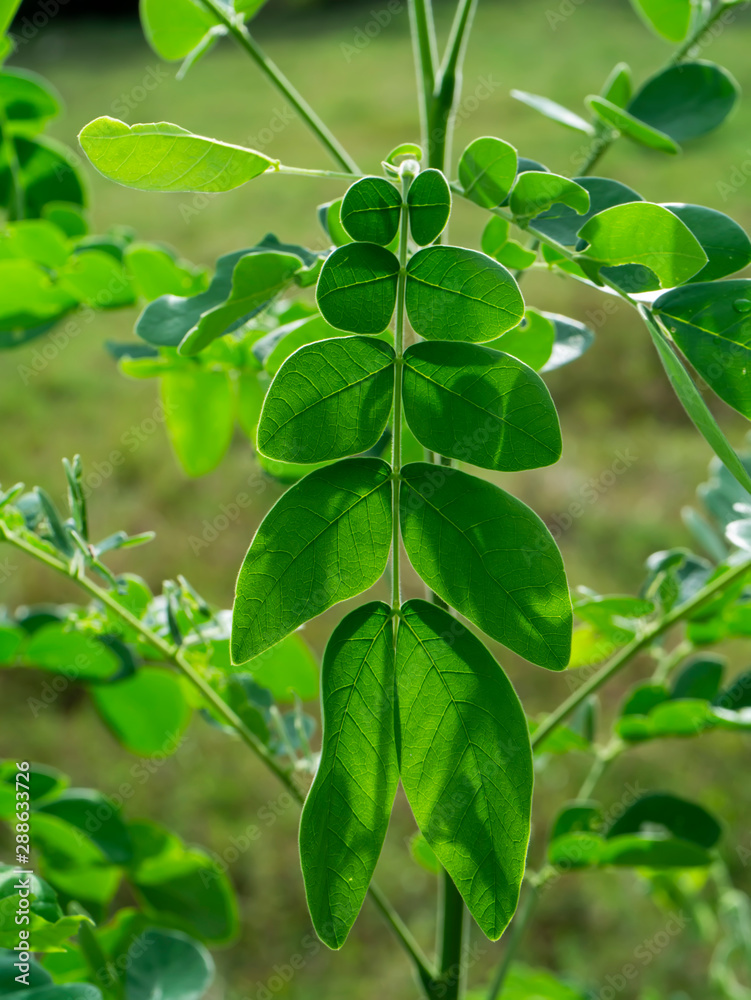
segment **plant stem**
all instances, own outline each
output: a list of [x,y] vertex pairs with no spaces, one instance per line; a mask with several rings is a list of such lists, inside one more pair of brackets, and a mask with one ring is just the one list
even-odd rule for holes
[[671,652],[666,654],[659,660],[651,679],[651,684],[664,684],[669,677],[675,667],[679,665],[695,648],[692,642],[686,639],[679,643]]
[[435,71],[438,59],[431,0],[410,0],[409,5],[410,23],[415,63],[422,142],[423,149],[427,155],[429,148],[429,127],[435,82]]
[[454,19],[445,55],[436,79],[428,123],[428,165],[445,172],[450,155],[451,140],[453,132],[453,113],[461,92],[462,68],[469,32],[477,5],[477,0],[459,0]]
[[373,902],[382,914],[412,960],[425,989],[427,996],[437,977],[435,971],[417,943],[406,925],[377,885],[371,882],[369,894]]
[[620,741],[615,741],[611,746],[599,751],[577,794],[575,799],[588,799],[593,793],[595,788],[613,761],[623,752],[624,746]]
[[657,638],[669,630],[672,626],[685,619],[732,583],[749,573],[751,569],[751,558],[727,571],[723,575],[704,587],[692,598],[665,615],[626,645],[608,662],[546,718],[535,731],[530,739],[534,749],[590,695],[601,687]]
[[20,166],[13,137],[8,133],[4,116],[0,112],[0,147],[5,153],[7,159],[12,191],[13,217],[14,221],[24,220],[25,215],[25,200],[24,189],[20,171]]
[[268,169],[267,174],[273,174],[277,173],[295,176],[303,176],[335,179],[358,180],[362,175],[357,173],[314,169],[296,167],[280,164],[273,171]]
[[696,46],[701,43],[704,35],[715,22],[724,12],[727,8],[723,2],[717,2],[710,11],[705,19],[690,33],[688,37],[676,51],[673,55],[670,64],[676,64],[683,60],[691,51]]
[[265,54],[249,33],[242,20],[233,18],[218,0],[199,0],[200,4],[224,27],[292,106],[307,126],[336,162],[345,170],[360,176],[361,172],[355,162],[312,108],[276,65]]
[[441,985],[440,995],[445,1000],[456,1000],[461,995],[463,974],[463,963],[462,958],[464,934],[466,922],[466,911],[463,900],[450,875],[444,869],[441,874],[439,907],[440,917],[438,930],[439,974]]
[[509,939],[499,966],[493,979],[487,995],[487,1000],[496,1000],[500,994],[510,967],[515,957],[525,932],[537,907],[540,896],[540,886],[530,883],[526,896],[522,904],[518,909],[512,921]]
[[[402,169],[402,202],[399,237],[399,267],[395,318],[395,361],[394,368],[392,436],[392,545],[391,555],[392,609],[396,614],[401,608],[399,495],[401,466],[402,422],[402,386],[405,316],[406,272],[408,257],[408,235],[409,217],[407,197],[413,175],[407,162]],[[394,618],[394,640],[395,644],[398,621]]]

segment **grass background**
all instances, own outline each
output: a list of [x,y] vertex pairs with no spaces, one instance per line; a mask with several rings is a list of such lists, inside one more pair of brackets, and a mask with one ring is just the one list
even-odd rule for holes
[[[158,587],[163,576],[184,573],[216,604],[230,605],[237,568],[259,520],[280,490],[270,482],[257,502],[200,554],[189,543],[256,475],[251,444],[239,434],[220,469],[199,481],[187,481],[177,467],[158,419],[156,384],[122,379],[101,346],[104,340],[129,338],[136,313],[101,314],[46,360],[42,340],[3,355],[0,364],[0,480],[41,484],[56,496],[63,490],[60,456],[78,451],[101,480],[89,501],[96,531],[156,529],[157,542],[128,554],[127,567]],[[553,468],[497,480],[512,488],[553,527],[572,523],[559,536],[572,586],[584,584],[603,592],[635,592],[649,552],[690,542],[679,515],[703,477],[710,454],[675,402],[638,320],[624,305],[606,315],[599,294],[546,274],[525,278],[525,294],[532,305],[572,315],[596,329],[597,343],[582,361],[549,377],[564,430],[564,458]],[[296,811],[237,745],[195,721],[181,750],[137,788],[127,814],[154,817],[221,856],[250,824],[259,823],[265,835],[229,867],[241,901],[244,928],[239,943],[217,955],[220,973],[216,996],[263,1000],[262,984],[295,953],[305,954],[305,968],[278,992],[292,1000],[414,997],[409,968],[368,905],[342,953],[306,950],[307,917],[295,851]],[[46,74],[62,93],[68,107],[51,131],[68,144],[88,120],[107,113],[131,122],[168,120],[199,133],[267,149],[287,164],[327,167],[326,159],[280,99],[231,43],[223,43],[181,82],[147,48],[135,23],[62,25],[52,20],[12,60]],[[548,122],[508,96],[513,87],[541,93],[579,110],[584,95],[598,91],[613,64],[626,59],[640,81],[669,58],[669,47],[646,32],[625,1],[530,0],[481,4],[468,57],[454,150],[482,134],[498,135],[556,171],[574,172],[583,137]],[[418,138],[406,4],[375,1],[370,6],[262,13],[256,34],[367,171],[374,171],[393,145]],[[646,964],[635,959],[637,947],[665,928],[667,918],[647,897],[644,884],[628,874],[566,876],[551,889],[521,953],[526,960],[573,976],[599,997],[626,963],[635,962],[640,974],[620,995],[631,998],[654,986],[659,997],[712,997],[704,976],[708,950],[686,929]],[[319,242],[314,205],[341,194],[340,184],[271,176],[223,197],[145,194],[110,185],[87,167],[95,230],[125,222],[143,238],[167,242],[201,265],[273,231],[285,242]],[[46,678],[12,671],[0,677],[0,752],[53,763],[71,774],[74,783],[113,791],[131,776],[134,762],[105,732],[82,693],[71,689],[33,719],[25,706]],[[672,159],[621,142],[607,154],[600,172],[626,182],[653,201],[693,201],[726,211],[748,228],[751,224],[751,101],[745,100],[720,131]],[[605,802],[618,802],[633,786],[689,792],[727,821],[727,854],[739,883],[751,890],[751,875],[736,855],[735,844],[751,848],[747,808],[748,751],[739,739],[716,733],[696,743],[658,743],[634,751],[616,766],[604,789]],[[400,798],[378,876],[427,948],[432,940],[433,879],[410,862],[405,844],[415,825]],[[587,762],[571,757],[555,761],[538,777],[535,834],[543,834],[553,812],[577,787]],[[77,595],[42,570],[11,557],[12,570],[1,597],[7,605],[73,599]],[[567,681],[501,654],[517,689],[531,712],[548,709],[568,693]],[[703,52],[728,67],[749,91],[751,20],[742,13]],[[472,206],[459,205],[452,220],[452,241],[477,246],[484,219]],[[481,942],[472,981],[481,981],[502,947]],[[307,636],[319,650],[342,608],[309,625]],[[747,426],[719,402],[715,410],[739,447]],[[638,666],[603,695],[606,710],[646,668]],[[613,462],[628,455],[628,470],[607,487]],[[728,649],[736,669],[749,666],[741,645]],[[115,450],[125,457],[111,475],[104,474]],[[437,19],[445,34],[450,10],[442,4]],[[599,499],[587,503],[586,484],[594,485]]]

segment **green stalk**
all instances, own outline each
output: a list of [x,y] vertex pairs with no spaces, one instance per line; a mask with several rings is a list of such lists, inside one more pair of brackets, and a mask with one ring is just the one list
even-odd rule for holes
[[333,158],[344,170],[361,176],[361,172],[355,162],[308,103],[270,58],[268,58],[240,20],[236,20],[217,0],[199,0],[200,4],[220,23],[251,58],[270,81],[292,106],[310,130]]
[[429,120],[428,145],[428,165],[444,171],[450,156],[451,142],[453,131],[453,114],[461,93],[462,69],[469,33],[477,6],[477,0],[459,0],[445,55],[437,75]]
[[585,700],[625,667],[634,657],[645,650],[659,637],[665,633],[674,625],[684,620],[737,580],[748,574],[751,567],[751,559],[731,569],[704,587],[691,599],[665,615],[626,645],[619,652],[546,718],[535,731],[531,738],[533,748],[538,746],[551,733]]
[[436,40],[431,0],[410,0],[409,4],[410,24],[415,63],[422,142],[423,149],[427,154],[429,147],[429,127],[435,82],[435,73],[438,60]]
[[439,966],[440,996],[445,1000],[458,1000],[463,990],[463,969],[462,952],[467,920],[467,912],[460,894],[449,874],[444,869],[441,874],[439,907],[440,919],[438,930],[439,948]]
[[23,220],[25,216],[25,201],[23,183],[21,178],[20,167],[15,145],[12,136],[8,133],[4,116],[0,113],[0,147],[5,153],[7,159],[12,190],[12,201],[14,208],[13,217],[15,221]]
[[[181,648],[165,640],[137,618],[108,592],[86,577],[82,571],[76,572],[62,560],[19,537],[0,522],[0,539],[35,559],[56,572],[72,580],[95,600],[102,603],[160,652],[166,662],[170,662],[194,685],[222,719],[235,730],[246,745],[273,773],[300,806],[305,797],[296,784],[292,773],[280,766],[265,746],[191,664]],[[375,883],[371,883],[369,895],[384,917],[403,948],[415,965],[419,978],[425,983],[432,983],[435,978],[433,970],[404,923]]]
[[705,34],[724,12],[728,7],[720,0],[710,10],[706,18],[693,30],[682,44],[673,55],[671,60],[671,64],[676,64],[683,60],[691,51],[696,46],[701,43]]

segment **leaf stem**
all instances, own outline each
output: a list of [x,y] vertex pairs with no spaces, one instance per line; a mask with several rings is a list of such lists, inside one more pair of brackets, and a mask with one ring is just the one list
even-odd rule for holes
[[314,177],[333,179],[358,180],[362,175],[358,173],[347,172],[294,167],[282,164],[280,164],[272,170],[267,170],[265,174],[270,174],[279,173],[288,175]]
[[707,16],[698,25],[672,56],[670,64],[675,64],[680,62],[690,53],[693,48],[701,43],[705,34],[709,29],[722,15],[727,8],[726,4],[719,0],[709,12]]
[[749,573],[751,566],[751,558],[732,568],[697,592],[695,596],[665,615],[626,645],[609,661],[576,691],[547,716],[533,734],[530,740],[534,749],[548,736],[590,695],[601,687],[655,640],[669,630],[672,626],[685,619],[738,579]]
[[200,4],[224,27],[292,106],[307,126],[336,162],[345,170],[360,176],[361,172],[355,162],[308,103],[270,58],[269,59],[248,31],[243,22],[232,17],[218,0],[199,0]]
[[428,996],[433,988],[436,980],[436,974],[429,961],[403,921],[385,896],[375,883],[371,882],[369,894],[373,902],[379,910],[411,958],[415,966],[426,993]]
[[7,159],[12,191],[13,217],[14,221],[24,220],[25,215],[25,195],[16,147],[12,135],[8,134],[5,116],[0,111],[0,147],[5,153]]

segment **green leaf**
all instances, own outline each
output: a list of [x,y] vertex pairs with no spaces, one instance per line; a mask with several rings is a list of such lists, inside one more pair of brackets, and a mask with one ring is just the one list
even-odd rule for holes
[[[18,970],[15,965],[18,959],[14,950],[0,950],[0,996],[4,997],[17,993],[28,997],[30,989],[34,990],[40,987],[47,987],[52,985],[52,978],[48,971],[31,957],[29,961],[30,968],[28,978],[28,985],[16,982],[16,977]],[[98,993],[92,986],[92,992]],[[2,5],[0,1],[0,11],[2,11]]]
[[23,649],[22,656],[26,665],[63,674],[71,680],[98,681],[110,679],[118,673],[120,668],[119,661],[99,639],[59,623],[49,623],[35,631]]
[[294,703],[298,697],[301,701],[310,701],[318,697],[319,687],[319,670],[315,657],[299,633],[294,632],[253,659],[242,665],[242,675],[238,675],[236,666],[231,662],[228,640],[214,640],[211,645],[212,653],[211,664],[219,670],[235,676],[252,677],[254,684],[270,693],[278,704]]
[[674,140],[664,132],[650,126],[623,108],[616,105],[602,97],[592,95],[586,98],[586,103],[598,118],[607,125],[615,129],[621,134],[644,146],[670,154],[677,154],[681,149]]
[[700,698],[712,701],[719,694],[725,662],[724,658],[707,653],[704,653],[689,660],[676,676],[671,689],[671,698],[675,699],[686,698]]
[[451,212],[451,192],[445,177],[440,171],[430,168],[420,173],[413,181],[408,191],[407,200],[409,215],[410,230],[413,240],[420,246],[425,246],[435,241],[444,230]]
[[[23,192],[23,218],[40,218],[48,202],[67,202],[81,206],[86,204],[86,193],[83,181],[77,170],[70,151],[64,146],[49,138],[17,136],[12,140],[18,163],[18,179]],[[8,209],[10,218],[15,218],[15,189],[5,149],[0,149],[0,204]]]
[[251,253],[253,249],[244,249],[224,255],[217,260],[216,271],[207,289],[199,294],[187,293],[184,297],[166,293],[149,304],[140,315],[135,328],[138,336],[149,343],[158,346],[177,347],[189,332],[200,322],[202,315],[222,305],[231,296],[232,278],[237,263],[247,254]]
[[568,178],[545,171],[525,171],[519,175],[511,192],[509,204],[512,212],[515,216],[528,217],[539,214],[557,203],[565,204],[581,215],[590,209],[590,200],[588,191],[576,182]]
[[341,204],[340,215],[341,224],[353,240],[377,244],[385,247],[393,241],[398,232],[401,213],[402,200],[401,193],[390,181],[379,177],[364,177],[353,184],[347,191]]
[[[561,982],[548,972],[540,969],[533,969],[515,962],[508,971],[499,1000],[585,1000],[585,994]],[[484,994],[478,993],[469,995],[468,1000],[482,1000]]]
[[493,255],[496,260],[510,270],[523,270],[531,266],[537,259],[537,251],[523,247],[518,241],[513,240],[509,240]]
[[497,337],[518,324],[524,313],[524,303],[516,281],[504,267],[486,255],[477,251],[449,246],[431,246],[418,251],[407,264],[406,309],[410,322],[417,333],[429,340],[486,341]]
[[27,259],[50,269],[56,269],[64,266],[68,262],[69,252],[64,235],[56,226],[46,220],[24,220],[16,223],[8,223],[0,236],[0,259]]
[[59,114],[61,110],[60,98],[45,79],[30,71],[16,68],[0,72],[0,116],[3,120],[4,133],[11,135],[34,135],[43,130],[48,122]]
[[632,189],[621,183],[610,179],[597,177],[583,177],[575,179],[590,195],[590,209],[583,215],[579,215],[570,207],[560,204],[535,217],[532,224],[534,228],[565,246],[576,246],[579,251],[587,244],[578,237],[579,230],[594,216],[613,206],[642,200],[641,196]]
[[207,32],[218,23],[208,10],[193,0],[140,0],[140,18],[146,40],[160,57],[168,61],[181,60],[194,50],[202,41]]
[[747,418],[751,418],[751,380],[748,375],[751,358],[751,279],[737,279],[716,284],[704,282],[673,290],[661,296],[653,305],[654,310],[669,330],[672,338],[681,351],[717,395]]
[[14,17],[20,5],[21,0],[0,0],[0,33],[4,34],[11,26]]
[[258,152],[194,134],[172,123],[157,123],[129,125],[105,115],[86,125],[79,135],[79,141],[84,152],[94,167],[107,178],[123,185],[146,191],[198,192],[212,193],[231,190],[253,179],[279,163]]
[[354,242],[342,226],[340,215],[343,199],[339,198],[333,201],[319,205],[317,211],[319,221],[326,234],[334,245],[338,247]]
[[527,309],[524,319],[519,325],[493,342],[490,346],[513,356],[536,370],[544,369],[551,356],[556,336],[556,329],[553,321],[534,309]]
[[644,22],[658,34],[669,41],[676,43],[683,41],[688,33],[695,4],[692,0],[631,0],[632,5]]
[[60,287],[79,301],[96,309],[121,308],[135,303],[135,292],[130,278],[121,264],[109,254],[100,250],[89,250],[72,255],[66,265],[58,270],[58,283]]
[[483,231],[481,242],[481,248],[484,253],[496,259],[498,254],[508,241],[510,224],[509,221],[498,216],[491,216]]
[[260,451],[272,458],[293,462],[308,463],[333,460],[368,450],[378,441],[387,423],[392,404],[394,352],[388,345],[362,337],[347,337],[322,341],[302,348],[287,359],[275,378],[266,396],[258,431],[258,446]]
[[226,301],[203,313],[195,326],[188,331],[178,348],[180,354],[188,356],[197,354],[219,337],[233,330],[265,308],[285,289],[289,286],[302,265],[300,258],[293,254],[269,251],[248,254],[240,258],[233,271],[231,291]]
[[711,854],[694,843],[678,838],[651,838],[647,836],[623,835],[602,842],[599,854],[598,863],[602,866],[635,867],[646,867],[655,869],[701,867],[709,865],[713,860]]
[[594,134],[594,129],[592,125],[575,113],[546,97],[519,90],[511,90],[512,97],[537,111],[545,117],[573,130],[578,131],[590,136]]
[[121,818],[118,806],[100,792],[89,789],[66,789],[53,798],[36,804],[34,810],[34,819],[40,814],[54,817],[74,828],[78,836],[90,840],[111,864],[126,865],[132,857],[132,848],[128,831]]
[[166,372],[161,381],[161,392],[167,432],[177,458],[187,475],[197,477],[207,474],[218,465],[229,447],[234,427],[234,396],[228,373],[207,370],[194,363],[183,368]]
[[348,337],[346,331],[337,330],[325,321],[320,315],[316,314],[284,324],[258,340],[253,346],[253,354],[267,372],[273,376],[278,372],[286,360],[299,349],[307,345],[337,337]]
[[423,342],[412,346],[405,352],[403,393],[405,416],[417,439],[428,449],[473,465],[500,471],[517,471],[549,465],[558,460],[561,452],[561,435],[554,404],[544,383],[531,369],[515,358],[482,346],[441,342]]
[[464,151],[460,159],[458,170],[459,181],[466,197],[485,208],[493,208],[504,202],[514,183],[517,171],[517,152],[511,145],[495,137],[484,137],[474,140]]
[[614,67],[602,88],[601,96],[612,104],[622,108],[627,105],[632,95],[632,80],[630,67],[625,63],[621,62]]
[[494,485],[456,470],[417,463],[404,467],[400,501],[402,534],[406,551],[416,571],[434,592],[492,637],[532,662],[557,671],[565,667],[569,659],[572,623],[572,611],[561,556],[545,525],[526,505]]
[[370,458],[349,459],[313,472],[286,493],[268,513],[251,544],[239,574],[234,605],[231,646],[232,661],[239,665],[260,654],[305,622],[338,603],[367,589],[382,575],[388,558],[391,530],[391,469],[385,462]]
[[202,851],[187,847],[176,837],[154,823],[131,823],[129,827],[136,854],[136,860],[129,870],[128,879],[143,910],[154,921],[180,930],[208,944],[225,944],[236,936],[238,928],[237,903],[221,860],[215,861]]
[[80,206],[65,202],[49,202],[43,206],[41,216],[45,220],[51,223],[64,233],[67,237],[74,239],[84,236],[88,233],[88,221],[84,209]]
[[589,244],[583,254],[599,266],[630,264],[644,265],[656,274],[663,288],[684,283],[706,264],[707,258],[696,238],[682,221],[662,206],[646,202],[636,202],[612,207],[591,218],[578,233]]
[[[649,312],[644,310],[642,314],[666,372],[675,392],[689,417],[720,460],[730,473],[745,490],[751,493],[751,477],[740,459],[727,440],[686,370],[674,352],[664,334]],[[691,286],[691,291],[701,286]]]
[[214,974],[214,964],[210,954],[201,944],[178,932],[150,928],[134,940],[129,949],[125,969],[125,985],[127,1000],[200,1000],[211,984]]
[[594,340],[594,333],[587,327],[578,321],[558,314],[548,313],[543,313],[544,317],[553,323],[555,330],[555,337],[550,357],[539,371],[545,373],[558,369],[578,359],[589,349]]
[[206,272],[202,269],[194,267],[185,261],[178,260],[163,247],[146,243],[132,243],[125,249],[124,260],[128,270],[140,295],[149,301],[153,301],[163,295],[180,296],[193,296],[205,291],[208,283]]
[[726,70],[708,61],[694,61],[675,64],[651,77],[638,91],[628,106],[630,114],[680,143],[703,135],[717,128],[725,120],[739,98],[739,86]]
[[500,937],[516,910],[524,870],[529,833],[533,774],[527,722],[515,692],[504,672],[481,642],[446,611],[417,599],[404,605],[399,618],[397,655],[398,737],[401,780],[420,830],[451,877],[480,928],[493,941]]
[[133,753],[145,757],[163,757],[176,751],[182,742],[182,736],[190,721],[192,713],[177,675],[165,669],[144,666],[137,669],[136,673],[112,684],[95,686],[90,689],[92,699],[103,720],[121,744]]
[[351,333],[376,334],[385,330],[390,322],[396,303],[399,262],[391,251],[372,243],[344,245],[333,252],[323,265],[316,290],[316,299],[324,319],[334,327]]
[[744,268],[751,262],[751,241],[743,229],[733,220],[721,212],[701,206],[681,203],[669,203],[664,205],[688,227],[700,243],[708,258],[708,263],[690,279],[689,283],[708,282],[723,278]]
[[638,834],[645,828],[652,830],[655,826],[663,828],[676,837],[707,849],[715,847],[721,835],[721,827],[715,818],[702,807],[695,803],[668,793],[655,792],[645,795],[629,806],[623,814],[610,825],[605,834],[607,840],[626,834]]
[[396,746],[394,736],[394,647],[391,609],[383,603],[369,603],[350,613],[335,629],[325,651],[322,674],[323,743],[320,765],[303,810],[300,827],[300,856],[309,909],[318,936],[331,948],[341,948],[363,904],[385,837],[398,782]]
[[77,305],[77,299],[60,286],[53,284],[47,271],[29,260],[17,259],[0,260],[0,329],[5,330],[29,329],[47,321],[56,319]]
[[430,873],[434,875],[438,875],[442,872],[442,867],[435,854],[425,838],[421,833],[417,833],[410,839],[409,844],[410,853],[417,864]]
[[616,729],[619,736],[628,742],[641,742],[649,739],[669,737],[693,737],[718,725],[718,720],[711,707],[705,700],[690,698],[664,701],[644,714],[630,713],[617,720]]

